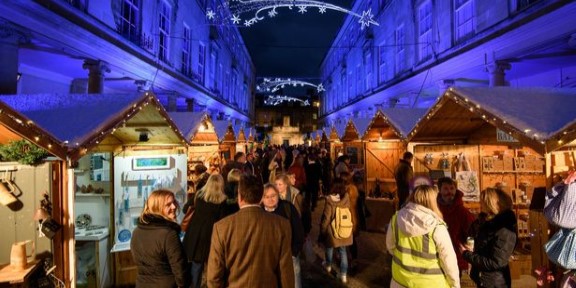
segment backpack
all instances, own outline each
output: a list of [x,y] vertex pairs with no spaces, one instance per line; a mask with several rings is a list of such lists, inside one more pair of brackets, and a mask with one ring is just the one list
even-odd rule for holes
[[345,239],[351,237],[352,233],[353,227],[352,217],[350,209],[346,207],[336,207],[335,216],[331,223],[332,231],[335,239]]

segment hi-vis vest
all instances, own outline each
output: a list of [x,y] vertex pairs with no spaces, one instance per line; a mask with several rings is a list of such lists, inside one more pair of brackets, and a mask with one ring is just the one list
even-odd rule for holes
[[392,218],[391,224],[395,239],[396,247],[394,251],[392,263],[392,277],[396,282],[405,287],[432,287],[436,288],[449,287],[449,284],[440,266],[436,246],[433,239],[433,230],[426,235],[410,237],[404,234],[397,226],[397,213]]

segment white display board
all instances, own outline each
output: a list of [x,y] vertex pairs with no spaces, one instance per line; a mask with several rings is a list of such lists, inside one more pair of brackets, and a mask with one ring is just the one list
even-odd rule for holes
[[[165,155],[157,155],[135,156],[115,157],[114,160],[114,220],[115,230],[113,252],[129,250],[132,233],[138,222],[138,219],[150,194],[155,190],[160,189],[166,189],[174,192],[176,196],[176,200],[182,205],[186,199],[187,181],[187,158],[186,154],[169,154]],[[183,217],[181,212],[178,217]]]

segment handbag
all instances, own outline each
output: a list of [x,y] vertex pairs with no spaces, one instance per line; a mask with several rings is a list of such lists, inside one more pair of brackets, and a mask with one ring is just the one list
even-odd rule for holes
[[557,226],[564,228],[572,229],[576,228],[576,210],[576,182],[572,182],[572,183],[565,185],[560,184],[553,187],[546,195],[546,199],[544,209],[544,215],[549,222]]
[[563,228],[553,235],[553,236],[544,246],[545,251],[549,259],[556,264],[566,269],[576,269],[576,229],[567,229]]
[[193,215],[195,210],[194,207],[189,206],[183,218],[180,227],[181,225],[181,231],[186,232],[189,224]]

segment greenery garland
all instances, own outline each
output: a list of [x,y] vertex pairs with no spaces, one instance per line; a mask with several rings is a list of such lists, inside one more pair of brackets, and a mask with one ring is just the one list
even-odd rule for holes
[[16,161],[22,164],[35,166],[41,164],[45,158],[47,158],[49,155],[45,150],[37,146],[26,140],[16,140],[4,145],[0,145],[0,161]]

